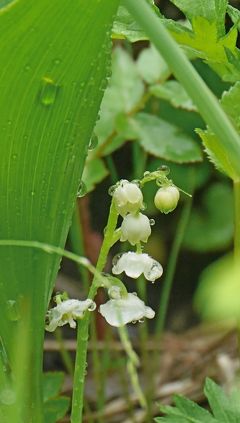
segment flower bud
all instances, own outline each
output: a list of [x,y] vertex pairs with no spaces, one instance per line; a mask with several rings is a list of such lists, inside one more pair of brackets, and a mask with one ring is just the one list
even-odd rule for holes
[[165,186],[167,187],[163,187],[159,188],[155,196],[154,201],[156,208],[160,210],[161,212],[166,214],[174,210],[176,207],[178,203],[179,199],[180,196],[179,191],[175,186]]
[[139,213],[134,215],[132,214],[128,214],[128,215],[124,217],[121,227],[121,236],[120,240],[123,241],[128,241],[133,245],[135,245],[140,242],[147,242],[149,235],[150,237],[151,231],[151,227],[150,222],[147,216],[146,216],[141,213]]
[[137,185],[126,180],[121,180],[118,185],[113,194],[113,200],[118,213],[124,216],[128,213],[137,213],[143,205],[143,197],[142,193],[140,189]]

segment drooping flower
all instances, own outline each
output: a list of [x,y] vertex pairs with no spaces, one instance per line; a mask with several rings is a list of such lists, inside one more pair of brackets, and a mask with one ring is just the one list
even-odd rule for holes
[[138,321],[144,318],[148,318],[150,319],[154,318],[155,314],[154,310],[150,307],[146,306],[142,300],[138,298],[136,294],[132,293],[128,293],[126,297],[109,299],[110,300],[100,306],[99,310],[102,315],[110,325],[117,327],[124,326],[125,324]]
[[133,245],[135,245],[140,242],[147,242],[149,235],[150,237],[151,231],[151,226],[150,221],[147,216],[146,216],[141,213],[136,213],[138,214],[128,214],[128,215],[124,217],[121,227],[121,236],[120,240],[123,241],[128,241]]
[[127,180],[121,180],[118,184],[117,188],[113,191],[113,200],[116,208],[119,214],[120,214],[124,217],[128,213],[136,213],[142,208],[143,204],[143,196],[141,191],[137,184],[130,182]]
[[161,212],[166,214],[174,210],[176,207],[178,203],[180,195],[179,192],[178,188],[174,186],[166,186],[168,187],[163,187],[159,188],[155,196],[154,201],[156,208],[160,210]]
[[133,252],[128,252],[117,256],[113,263],[112,273],[117,275],[125,272],[127,276],[131,277],[136,279],[143,273],[146,279],[152,282],[161,277],[162,273],[163,273],[163,269],[160,263],[159,263],[147,254],[141,254]]
[[96,309],[96,304],[91,299],[87,299],[82,301],[75,299],[70,299],[61,302],[55,307],[51,309],[47,312],[47,319],[48,323],[46,325],[45,329],[50,332],[53,332],[58,326],[62,326],[66,324],[69,324],[71,328],[76,328],[76,324],[75,320],[82,318],[86,310],[92,311]]

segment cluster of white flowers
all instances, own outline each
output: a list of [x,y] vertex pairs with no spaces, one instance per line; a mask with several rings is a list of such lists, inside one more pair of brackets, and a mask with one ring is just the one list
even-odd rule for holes
[[[151,233],[151,222],[148,217],[140,212],[143,208],[143,196],[140,188],[136,183],[125,180],[121,180],[114,188],[112,194],[115,207],[117,212],[121,215],[123,219],[120,230],[120,241],[127,241],[133,246],[137,245],[137,252],[132,251],[114,256],[112,272],[116,276],[124,272],[131,278],[138,278],[142,273],[146,279],[152,282],[161,277],[163,270],[162,265],[148,255],[139,251],[142,242],[146,243]],[[132,322],[140,321],[144,318],[153,318],[155,314],[151,307],[146,306],[136,293],[128,293],[123,285],[122,282],[112,277],[112,285],[108,292],[110,299],[104,304],[100,305],[99,311],[110,325],[118,327],[126,324]],[[76,327],[76,320],[83,318],[85,311],[92,311],[96,309],[96,305],[93,300],[89,299],[82,301],[74,299],[70,300],[58,301],[57,306],[49,310],[47,314],[47,321],[46,330],[51,332],[55,330],[57,326],[62,326],[68,323],[72,329]],[[176,207],[179,199],[179,191],[174,185],[160,187],[157,192],[154,200],[156,207],[164,213],[168,213]],[[117,282],[124,287],[124,290],[121,289]]]

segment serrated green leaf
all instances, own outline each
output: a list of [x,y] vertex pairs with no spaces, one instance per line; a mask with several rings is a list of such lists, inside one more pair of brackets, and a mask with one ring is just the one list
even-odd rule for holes
[[149,88],[150,93],[159,98],[164,99],[170,102],[174,107],[181,108],[192,111],[196,111],[197,110],[195,106],[183,87],[181,85],[178,81],[172,80],[166,82],[163,84],[159,84],[153,85]]
[[64,373],[62,372],[45,372],[43,376],[43,399],[45,402],[50,399],[56,397],[57,397],[61,390],[64,380]]
[[136,137],[144,149],[152,155],[171,161],[179,163],[183,163],[201,161],[202,157],[201,150],[198,144],[190,136],[183,132],[183,130],[155,116],[144,113],[138,113],[131,121],[136,133]]
[[239,298],[240,286],[240,266],[235,266],[231,256],[224,256],[213,263],[205,269],[201,275],[198,289],[195,298],[195,307],[204,319],[218,320],[234,319],[239,320],[240,316],[240,302]]
[[82,177],[82,181],[83,181],[86,187],[86,192],[89,192],[93,190],[97,184],[101,182],[108,174],[108,171],[104,164],[104,163],[101,159],[95,158],[93,159],[87,160],[86,164],[85,165]]
[[182,396],[177,395],[175,396],[174,397],[174,401],[177,408],[188,417],[194,419],[191,421],[195,421],[201,423],[217,423],[217,422],[213,416],[206,410],[194,402]]
[[[230,394],[226,395],[221,387],[216,384],[213,380],[207,378],[205,383],[204,392],[207,397],[212,410],[215,417],[219,422],[224,423],[238,423],[240,420],[240,409],[238,401],[236,401],[236,395],[232,395]],[[240,393],[238,390],[238,398]]]
[[[210,158],[216,166],[216,167],[225,172],[228,176],[234,180],[239,179],[240,175],[240,167],[234,167],[230,158],[229,157],[227,152],[223,150],[216,136],[209,129],[204,131],[198,129],[197,132],[200,136],[205,146]],[[224,92],[220,102],[224,110],[230,118],[233,124],[240,134],[240,81],[228,90]]]
[[151,44],[149,48],[143,49],[138,58],[136,62],[136,65],[140,75],[146,82],[150,84],[155,83],[160,81],[162,82],[166,80],[170,76],[171,72],[168,66],[159,53],[155,47]]
[[234,24],[237,25],[238,29],[240,28],[240,11],[234,7],[230,5],[228,5],[227,8],[227,12],[231,19]]
[[57,422],[65,416],[68,410],[70,402],[70,398],[62,396],[61,397],[47,401],[44,405],[44,423],[55,423]]
[[[233,233],[233,196],[232,191],[228,185],[220,183],[214,183],[205,193],[202,202],[202,208],[193,209],[188,225],[184,239],[184,246],[192,250],[203,252],[220,250],[231,244]],[[225,205],[225,207],[220,207],[221,203]]]
[[228,1],[226,0],[203,0],[199,1],[193,0],[171,0],[171,2],[177,6],[188,18],[190,21],[196,17],[200,16],[206,19],[210,22],[214,22],[218,30],[219,35],[225,35],[225,18]]

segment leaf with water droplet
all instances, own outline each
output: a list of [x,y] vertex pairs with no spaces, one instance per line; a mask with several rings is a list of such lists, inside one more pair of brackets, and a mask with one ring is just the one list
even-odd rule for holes
[[79,198],[85,196],[87,192],[87,189],[85,184],[82,180],[79,185],[78,191],[77,193],[77,197]]
[[98,139],[97,135],[93,133],[92,137],[91,138],[88,146],[88,150],[90,150],[90,151],[96,148],[98,144]]
[[42,84],[40,92],[40,99],[41,103],[45,106],[51,106],[55,102],[60,86],[56,85],[52,79],[48,77],[44,77],[42,80]]

